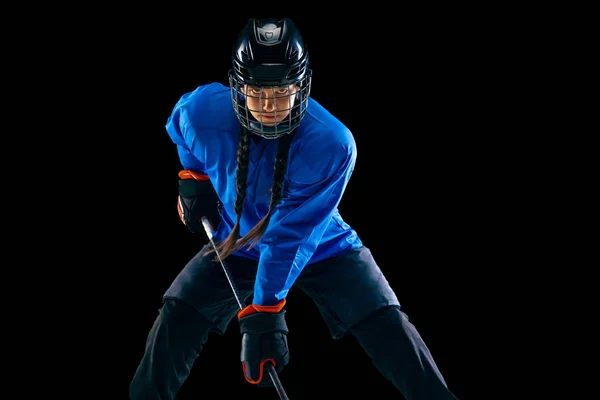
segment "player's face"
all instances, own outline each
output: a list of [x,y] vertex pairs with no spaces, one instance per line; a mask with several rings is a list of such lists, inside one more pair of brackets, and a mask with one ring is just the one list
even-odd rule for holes
[[267,126],[275,126],[285,119],[290,113],[293,107],[295,100],[295,95],[298,90],[297,85],[292,85],[277,87],[259,87],[244,85],[244,93],[246,97],[246,105],[249,111],[256,120]]

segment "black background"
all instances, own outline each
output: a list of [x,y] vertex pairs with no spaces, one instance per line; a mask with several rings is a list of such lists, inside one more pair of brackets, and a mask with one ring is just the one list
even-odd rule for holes
[[[403,308],[428,345],[449,386],[461,400],[484,398],[475,391],[475,378],[488,350],[479,346],[487,333],[482,321],[487,307],[483,298],[506,262],[507,239],[499,233],[507,220],[512,193],[501,190],[510,161],[498,162],[505,142],[503,119],[495,117],[497,98],[492,94],[504,78],[494,72],[506,62],[490,50],[496,40],[485,31],[484,15],[474,19],[463,16],[459,10],[434,10],[373,17],[357,12],[347,17],[286,14],[296,21],[308,46],[313,74],[312,95],[353,131],[358,149],[357,166],[339,210],[347,222],[356,229],[396,291]],[[82,18],[85,45],[72,44],[60,75],[74,73],[68,81],[76,83],[70,101],[70,130],[64,137],[75,158],[59,167],[67,173],[79,224],[68,247],[81,249],[80,263],[86,266],[86,283],[77,289],[100,294],[90,303],[103,314],[89,313],[94,322],[84,327],[99,336],[96,356],[109,364],[98,363],[100,381],[92,386],[99,391],[109,381],[117,386],[110,398],[127,398],[128,384],[143,353],[145,339],[160,306],[161,295],[200,245],[180,222],[176,211],[178,156],[163,126],[179,96],[205,83],[226,80],[231,48],[238,31],[250,16],[269,16],[251,13],[216,17],[184,9],[160,9],[157,18],[140,14],[113,15],[88,27]],[[361,398],[360,392],[377,399],[402,398],[391,384],[382,377],[351,336],[338,341],[332,340],[314,304],[300,291],[290,291],[287,308],[291,362],[280,377],[291,400]],[[178,399],[277,399],[275,390],[259,390],[244,381],[241,371],[237,325],[233,322],[224,336],[211,336]],[[64,33],[73,41],[73,30]]]

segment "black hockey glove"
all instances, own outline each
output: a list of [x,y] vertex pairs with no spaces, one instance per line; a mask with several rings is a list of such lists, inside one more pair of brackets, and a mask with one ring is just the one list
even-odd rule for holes
[[221,220],[221,203],[207,175],[200,174],[189,170],[182,170],[179,174],[180,179],[179,184],[178,210],[181,221],[186,225],[191,232],[199,234],[207,241],[209,241],[201,221],[201,217],[207,217],[211,224],[214,230]]
[[241,310],[238,314],[238,319],[242,336],[241,341],[241,360],[245,379],[250,383],[256,384],[260,387],[273,387],[273,382],[268,373],[265,363],[270,362],[275,366],[275,370],[279,373],[289,362],[289,355],[287,338],[288,330],[285,318],[284,299],[276,306],[266,306],[250,305]]

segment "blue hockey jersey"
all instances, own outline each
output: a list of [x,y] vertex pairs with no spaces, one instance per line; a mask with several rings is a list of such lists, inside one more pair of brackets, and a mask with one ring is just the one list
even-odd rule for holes
[[[273,305],[285,298],[302,270],[309,264],[344,253],[363,245],[357,234],[341,217],[338,207],[355,166],[357,154],[355,142],[350,130],[315,100],[309,97],[306,114],[296,132],[291,145],[282,201],[273,212],[268,228],[259,242],[251,249],[237,250],[235,255],[258,260],[258,270],[255,283],[253,303],[259,305]],[[222,221],[215,229],[214,240],[223,240],[231,231],[236,219],[234,208],[236,193],[235,179],[240,125],[233,108],[229,87],[217,82],[200,86],[179,99],[166,123],[166,129],[177,150],[183,168],[208,175],[223,205]],[[279,141],[263,139],[257,142],[250,140],[249,169],[247,183],[247,194],[240,223],[240,236],[244,235],[268,212],[275,157]]]

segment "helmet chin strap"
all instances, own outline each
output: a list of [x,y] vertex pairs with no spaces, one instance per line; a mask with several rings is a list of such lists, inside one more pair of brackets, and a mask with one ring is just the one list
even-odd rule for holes
[[[254,133],[254,134],[267,139],[276,139],[290,133],[290,129],[280,128],[278,130],[277,126],[265,126],[260,123],[256,121],[249,121],[250,128],[250,132]],[[273,136],[264,136],[260,134],[262,133],[269,134],[273,134]],[[282,124],[285,125],[285,123]]]
[[250,122],[250,126],[255,129],[268,133],[275,133],[279,131],[282,131],[282,129],[277,129],[277,126],[282,124],[281,123],[274,126],[266,126],[262,124],[255,120],[252,120],[248,122]]

